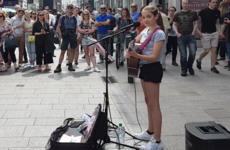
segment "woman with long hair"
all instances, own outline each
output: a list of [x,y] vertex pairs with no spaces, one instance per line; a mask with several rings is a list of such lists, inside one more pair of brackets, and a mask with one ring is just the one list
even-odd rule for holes
[[[45,44],[47,37],[46,33],[47,35],[50,31],[49,25],[46,21],[45,23],[44,12],[42,11],[39,12],[38,11],[37,18],[38,18],[36,22],[34,23],[33,27],[32,34],[35,35],[35,40],[36,58],[36,63],[38,66],[38,71],[42,71],[42,65],[45,64],[46,66],[45,70],[48,71],[50,71],[49,65],[47,64],[53,63],[52,53],[46,53],[45,48]],[[44,58],[44,62],[43,64],[43,60]]]
[[174,66],[178,66],[177,61],[176,63],[177,51],[177,36],[172,26],[173,26],[173,20],[176,10],[177,9],[173,6],[172,5],[169,9],[168,15],[169,21],[169,23],[171,27],[169,30],[168,35],[167,46],[166,44],[167,50],[166,55],[170,53],[172,48],[173,48],[172,55],[172,65]]
[[146,27],[143,22],[142,19],[142,15],[141,14],[142,10],[147,6],[145,5],[143,6],[142,7],[140,11],[140,14],[138,20],[140,22],[140,26],[136,28],[137,35],[139,35]]
[[23,24],[23,28],[25,32],[25,44],[27,51],[29,55],[30,63],[30,67],[33,68],[34,68],[36,56],[35,48],[35,44],[34,42],[30,42],[28,41],[29,37],[30,36],[32,35],[32,31],[33,25],[35,21],[31,19],[30,14],[30,13],[27,9],[25,12],[25,16],[26,20]]
[[[113,30],[113,32],[114,32],[120,29],[125,26],[130,25],[128,24],[132,24],[133,20],[132,19],[129,11],[128,8],[122,8],[121,15],[121,16],[116,22],[116,26]],[[132,26],[131,28],[127,29],[127,31],[123,33],[122,33],[118,36],[118,40],[121,44],[121,48],[120,61],[120,66],[123,66],[124,64],[124,52],[125,46],[126,40],[125,42],[126,36],[127,36],[131,35],[133,28]]]
[[34,21],[36,21],[36,11],[32,10],[34,11],[31,11],[31,19]]
[[13,28],[9,22],[7,21],[6,20],[5,12],[4,11],[0,11],[0,52],[2,55],[5,63],[5,67],[4,69],[0,68],[0,72],[5,71],[7,71],[9,66],[9,59],[8,54],[10,54],[10,57],[14,65],[15,71],[16,73],[18,69],[19,69],[16,63],[15,49],[13,48],[5,48],[4,49],[3,44],[7,38],[11,36],[13,32]]
[[85,71],[91,70],[90,59],[93,65],[93,71],[95,72],[99,72],[101,71],[97,68],[96,64],[95,49],[94,45],[92,45],[88,47],[88,45],[92,44],[92,42],[86,37],[90,37],[92,38],[95,31],[95,27],[94,22],[91,18],[89,11],[85,10],[82,13],[82,21],[79,27],[79,31],[81,34],[83,38],[82,39],[82,44],[85,54],[85,58],[88,66],[86,67]]
[[151,5],[144,8],[142,12],[142,18],[144,23],[146,27],[136,38],[136,43],[142,43],[153,33],[154,33],[150,41],[143,50],[141,55],[135,52],[137,51],[127,51],[126,56],[128,59],[131,56],[140,59],[139,65],[140,67],[140,72],[139,77],[141,80],[142,87],[144,94],[148,112],[148,129],[140,133],[136,133],[134,136],[139,139],[144,140],[149,140],[149,143],[146,145],[141,147],[140,150],[163,150],[163,146],[161,140],[162,116],[160,108],[159,97],[160,84],[163,76],[163,70],[162,66],[160,62],[164,54],[162,49],[165,41],[166,40],[166,36],[164,32],[164,27],[162,18],[160,13],[156,6]]

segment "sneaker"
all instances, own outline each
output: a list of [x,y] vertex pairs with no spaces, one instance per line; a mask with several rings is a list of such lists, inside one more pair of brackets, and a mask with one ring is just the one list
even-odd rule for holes
[[84,56],[81,58],[85,58],[85,54]]
[[83,70],[87,71],[91,70],[91,67],[89,66],[87,66],[86,69]]
[[30,65],[30,68],[34,68],[35,66],[34,65]]
[[58,65],[56,69],[55,68],[54,73],[60,73],[62,71],[61,66],[62,65]]
[[211,67],[211,71],[217,74],[219,74],[219,71],[215,68],[217,67],[213,67],[212,69]]
[[75,70],[72,65],[73,64],[69,64],[68,70],[71,71],[75,71]]
[[197,61],[197,67],[200,71],[201,69],[201,60],[200,62],[197,58],[196,63]]
[[93,69],[94,72],[98,72],[99,74],[100,70],[96,67]]
[[192,67],[190,67],[188,68],[190,75],[194,75],[195,73]]
[[174,66],[180,66],[175,62],[177,61],[173,61],[172,64]]
[[187,75],[187,70],[182,70],[181,76],[184,77],[188,76]]
[[226,65],[225,67],[224,65],[224,69],[230,69],[230,65]]
[[154,134],[150,135],[150,133],[149,135],[146,129],[145,131],[144,131],[140,133],[135,133],[134,136],[135,138],[146,141],[150,141]]
[[142,146],[141,145],[140,150],[164,150],[162,143],[163,142],[157,143],[155,142],[157,141],[152,138],[147,144],[148,145]]
[[124,62],[122,60],[119,64],[120,66],[124,66]]

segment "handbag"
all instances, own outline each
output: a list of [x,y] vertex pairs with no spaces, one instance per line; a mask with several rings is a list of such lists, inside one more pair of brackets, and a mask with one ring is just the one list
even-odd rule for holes
[[9,37],[5,40],[4,45],[5,48],[14,48],[19,47],[19,43],[17,39],[17,38],[14,37],[14,36],[10,36],[12,37]]
[[49,34],[47,32],[46,36],[45,49],[46,54],[51,53],[56,49],[56,48],[52,40],[51,39]]
[[35,36],[33,35],[28,35],[28,42],[35,42]]
[[60,41],[58,36],[57,33],[54,37],[54,44],[60,44]]

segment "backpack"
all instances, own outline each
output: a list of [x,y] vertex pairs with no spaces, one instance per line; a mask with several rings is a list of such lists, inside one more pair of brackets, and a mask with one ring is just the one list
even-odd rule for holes
[[[61,28],[63,32],[65,29],[64,22],[66,18],[66,15],[62,16],[63,18],[62,17]],[[77,22],[76,17],[74,17],[74,24],[78,23]],[[72,18],[71,17],[71,19],[72,19]]]

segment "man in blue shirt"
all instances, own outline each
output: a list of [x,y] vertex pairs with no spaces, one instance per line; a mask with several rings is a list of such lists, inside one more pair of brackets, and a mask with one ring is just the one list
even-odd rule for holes
[[[99,40],[107,36],[108,36],[108,30],[110,30],[110,22],[111,16],[105,12],[107,12],[107,10],[106,5],[101,5],[100,8],[100,16],[99,14],[96,18],[95,24],[98,28],[97,29],[97,40]],[[107,46],[108,40],[103,40],[105,41],[101,41],[100,43],[103,48],[107,50]],[[100,62],[98,63],[102,63],[104,62],[103,59],[103,55],[100,54],[99,56],[100,58]]]
[[[139,21],[138,20],[140,13],[141,12],[137,11],[137,4],[136,3],[132,3],[131,7],[131,11],[130,14],[132,18],[133,22]],[[132,39],[136,38],[137,35],[136,31],[135,27],[131,34],[132,38]]]

